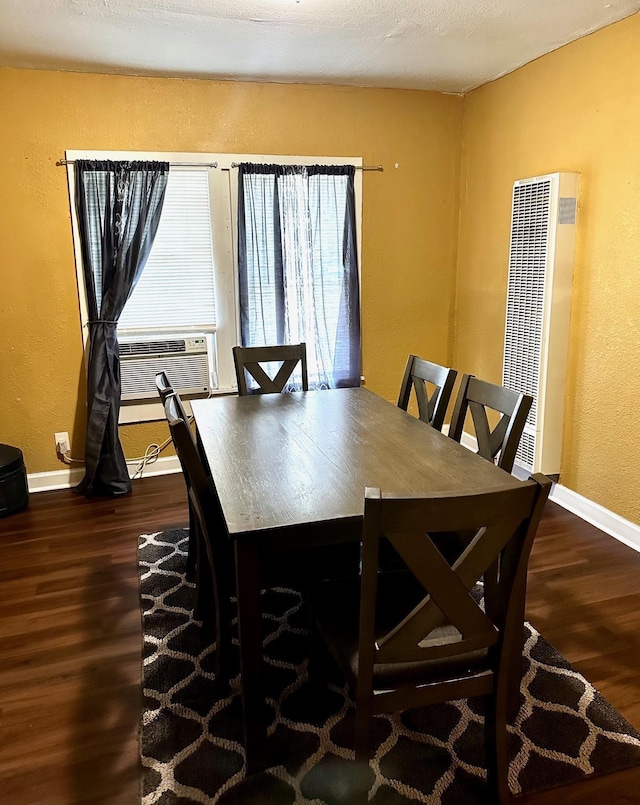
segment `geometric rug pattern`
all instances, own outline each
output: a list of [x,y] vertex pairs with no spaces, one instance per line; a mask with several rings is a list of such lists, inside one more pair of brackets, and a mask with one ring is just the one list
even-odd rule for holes
[[[245,776],[238,673],[227,686],[219,684],[213,673],[214,649],[192,616],[192,585],[184,579],[188,532],[180,530],[140,536],[139,569],[144,633],[143,672],[144,706],[141,731],[142,805],[186,805],[191,802],[218,805],[345,805],[352,759],[354,707],[338,669],[330,670],[324,694],[308,685],[306,615],[302,601],[296,592],[281,588],[262,592],[262,622],[265,660],[264,681],[269,713],[267,769],[250,777]],[[640,734],[578,673],[527,623],[519,715],[510,729],[510,789],[514,795],[573,782],[590,775],[614,771],[640,764]],[[368,798],[376,805],[400,805],[417,802],[432,805],[486,805],[481,700],[462,700],[375,718],[370,767],[375,778]]]

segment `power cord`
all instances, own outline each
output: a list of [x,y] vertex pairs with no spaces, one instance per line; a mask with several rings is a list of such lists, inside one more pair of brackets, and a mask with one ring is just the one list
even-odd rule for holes
[[[143,456],[132,458],[125,458],[126,464],[137,464],[131,479],[142,478],[144,470],[147,465],[155,463],[158,459],[160,455],[171,442],[171,437],[170,437],[160,444],[152,443],[148,445]],[[85,464],[84,459],[80,459],[70,456],[70,451],[57,452],[63,463],[70,465],[73,464]],[[193,415],[187,418],[189,426],[193,421]]]
[[143,456],[141,457],[129,459],[125,459],[128,464],[137,463],[137,465],[132,477],[133,479],[142,478],[144,470],[148,464],[152,464],[156,462],[162,452],[171,442],[171,438],[169,438],[159,445],[154,443],[148,445]]
[[61,461],[66,464],[78,463],[83,464],[85,463],[83,459],[74,458],[69,455],[70,451],[66,451],[62,452],[58,451],[57,454]]

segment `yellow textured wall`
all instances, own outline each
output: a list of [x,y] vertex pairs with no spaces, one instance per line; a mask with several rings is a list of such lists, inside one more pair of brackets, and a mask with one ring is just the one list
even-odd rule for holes
[[[0,151],[3,160],[0,175],[0,371],[0,440],[23,448],[29,473],[59,469],[54,452],[53,431],[71,431],[73,454],[82,453],[85,415],[82,354],[66,173],[54,164],[69,149],[114,149],[362,156],[365,164],[384,164],[385,172],[364,175],[362,283],[363,362],[369,388],[394,399],[408,352],[415,351],[446,363],[450,357],[463,99],[426,92],[333,87],[216,82],[0,69]],[[165,438],[166,427],[156,424],[121,427],[126,455],[138,454],[149,441]]]
[[640,58],[640,16],[634,16],[544,57],[510,75],[468,94],[465,99],[459,249],[455,317],[454,366],[500,382],[509,242],[511,190],[514,180],[561,170],[578,172],[581,176],[561,482],[573,490],[640,524],[640,499],[636,473],[640,460],[640,382],[637,370],[640,365]]

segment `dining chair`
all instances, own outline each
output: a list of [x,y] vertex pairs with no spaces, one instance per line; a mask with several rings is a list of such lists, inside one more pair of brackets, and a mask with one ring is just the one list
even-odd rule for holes
[[165,399],[165,412],[172,439],[185,476],[190,505],[196,528],[196,603],[194,617],[204,622],[206,626],[214,625],[216,646],[215,671],[218,679],[228,679],[232,619],[231,598],[233,590],[233,560],[230,541],[215,489],[205,470],[187,421],[182,415],[178,395],[172,394]]
[[[415,355],[409,355],[406,366],[400,390],[397,406],[403,410],[407,411],[412,390],[414,390],[417,401],[419,418],[436,429],[441,431],[457,374],[455,370],[425,360]],[[428,385],[434,387],[430,394]]]
[[[512,471],[518,446],[534,399],[529,395],[521,393],[478,379],[472,375],[465,374],[462,379],[454,407],[448,435],[457,442],[461,441],[467,410],[471,412],[478,448],[478,454],[508,472]],[[491,429],[487,414],[487,408],[502,414],[495,428]]]
[[[193,510],[191,499],[189,495],[189,479],[181,460],[180,454],[174,440],[174,446],[180,462],[186,487],[189,516],[189,537],[186,570],[188,578],[193,578],[197,571],[197,557],[198,521]],[[169,396],[173,396],[179,417],[185,421],[188,426],[189,421],[180,396],[173,388],[172,384],[165,371],[156,373],[155,379],[156,387],[163,405]]]
[[[249,347],[237,346],[233,347],[233,353],[239,396],[245,396],[252,393],[279,393],[284,390],[298,364],[300,364],[302,379],[301,384],[303,392],[308,390],[308,382],[306,344],[303,342],[299,344]],[[262,364],[282,363],[273,378],[266,372]],[[255,391],[247,385],[246,373],[259,385]]]
[[[315,638],[323,637],[353,690],[356,705],[354,787],[349,802],[365,804],[371,773],[369,767],[373,716],[468,697],[485,697],[484,730],[488,793],[486,802],[505,802],[508,798],[507,713],[514,674],[520,682],[524,609],[528,559],[551,483],[544,475],[536,475],[516,486],[458,494],[435,493],[408,499],[374,489],[365,490],[361,578],[322,583],[311,598]],[[474,531],[474,536],[464,553],[450,566],[430,539],[428,532]],[[382,538],[390,540],[409,568],[404,573],[379,573],[379,546]],[[316,671],[310,676],[316,685],[320,677]]]

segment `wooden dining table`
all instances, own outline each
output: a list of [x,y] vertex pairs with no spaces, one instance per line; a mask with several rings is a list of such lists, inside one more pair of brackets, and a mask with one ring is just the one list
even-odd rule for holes
[[364,388],[224,397],[191,401],[200,448],[216,487],[235,555],[241,683],[247,773],[263,768],[266,737],[265,705],[262,684],[262,642],[260,624],[260,562],[271,553],[360,540],[366,486],[401,494],[453,492],[513,485],[521,482],[428,425]]

